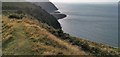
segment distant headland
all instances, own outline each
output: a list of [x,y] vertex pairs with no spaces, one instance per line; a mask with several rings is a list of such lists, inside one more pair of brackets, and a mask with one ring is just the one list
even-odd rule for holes
[[58,9],[53,3],[49,2],[35,2],[35,4],[39,6],[46,11],[55,17],[55,18],[60,19],[64,18],[68,15],[62,13],[58,11]]

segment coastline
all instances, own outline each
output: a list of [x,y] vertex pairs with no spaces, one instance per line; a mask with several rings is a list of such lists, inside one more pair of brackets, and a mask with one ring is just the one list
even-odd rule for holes
[[[108,47],[118,49],[119,47],[112,46],[107,44],[95,42],[96,41],[89,41],[91,40],[84,39],[80,37],[72,36],[78,38],[78,40],[83,40],[85,42],[92,43],[93,45],[93,43],[97,45],[97,46],[104,47]],[[51,14],[55,17],[56,16],[61,18],[57,18],[59,21],[59,19],[63,19],[68,16],[65,14],[63,14],[65,16],[61,17],[59,16],[61,13],[58,11]],[[57,15],[58,13],[59,15]],[[69,33],[68,32],[68,34],[69,34]]]
[[62,19],[68,16],[66,14],[58,13],[51,13],[51,15],[52,15],[57,19]]
[[62,13],[59,11],[57,10],[59,10],[53,3],[49,1],[50,2],[35,2],[34,4],[38,6],[39,6],[50,14],[52,15],[57,19],[62,19],[66,17],[67,17],[67,15],[63,13]]
[[[80,52],[81,53],[81,50],[86,53],[84,53],[90,55],[91,54],[91,55],[94,55],[96,56],[101,54],[101,55],[105,55],[108,54],[108,55],[112,55],[113,54],[113,55],[118,55],[118,51],[114,48],[113,47],[110,47],[105,45],[101,45],[102,44],[96,43],[96,42],[92,42],[92,41],[86,40],[81,38],[80,37],[78,38],[78,37],[74,37],[64,32],[61,28],[60,29],[58,25],[59,25],[59,22],[57,21],[57,18],[55,18],[52,15],[50,15],[51,14],[36,6],[35,8],[32,8],[34,11],[28,11],[31,12],[31,13],[25,13],[26,15],[24,15],[22,13],[24,13],[24,12],[21,13],[21,15],[17,13],[15,11],[16,15],[15,14],[12,14],[12,15],[9,14],[9,10],[8,13],[4,12],[4,14],[7,14],[3,16],[4,17],[3,20],[4,20],[4,28],[5,28],[4,35],[5,37],[3,37],[4,42],[3,43],[5,45],[10,45],[6,47],[6,46],[2,46],[5,47],[3,51],[5,52],[3,54],[7,54],[8,53],[9,54],[9,51],[12,51],[19,54],[22,54],[22,53],[19,53],[19,52],[23,52],[23,54],[31,53],[29,51],[32,51],[31,54],[33,54],[33,50],[36,55],[38,53],[38,54],[46,54],[44,53],[46,50],[47,52],[50,51],[48,54],[51,54],[52,52],[51,51],[53,51],[53,54],[56,54],[59,55],[60,54],[62,55],[63,54],[64,55],[65,54],[66,55],[66,53],[63,52],[72,52],[70,53],[71,56],[72,54],[74,55],[74,54],[76,54]],[[26,44],[26,45],[22,45],[20,44],[20,47],[17,47],[17,50],[16,49],[14,49],[14,47],[16,47],[16,45],[14,45],[15,43],[19,43],[19,41],[17,41],[17,40],[25,40],[25,41],[21,41],[21,43]],[[14,36],[15,35],[15,37],[6,37],[6,34],[5,33],[8,33],[8,35],[13,35]],[[20,19],[15,17],[19,17],[23,15],[23,17],[25,16],[25,18]],[[8,44],[11,42],[11,38],[13,41],[12,41],[14,44],[11,45]],[[11,7],[15,7],[15,6],[13,6],[14,4],[12,3],[13,5],[9,4],[9,7],[10,7],[10,5],[11,5]],[[18,4],[17,6],[19,7],[24,4],[19,4],[17,3]],[[57,13],[57,14],[61,14],[62,13],[56,12],[55,14]],[[27,53],[24,53],[24,52],[26,52],[26,51],[24,51],[24,50],[27,50],[28,51]],[[21,47],[23,47],[24,50],[21,50]],[[34,6],[34,5],[31,4],[28,4],[28,5],[31,5]],[[15,20],[12,20],[11,18],[15,19]],[[10,46],[13,46],[13,48],[11,48]],[[42,18],[38,18],[38,17],[42,17]],[[42,22],[42,20],[46,22]],[[16,40],[16,42],[14,42],[14,40]],[[18,51],[18,49],[20,49],[20,51]],[[9,31],[6,30],[10,29]],[[56,49],[55,51],[52,50]],[[24,11],[27,12],[27,10]],[[10,16],[13,16],[13,17],[10,17]],[[13,24],[13,21],[14,21],[14,24]],[[27,36],[27,37],[24,37],[24,36]],[[27,49],[26,49],[26,46],[27,46]],[[50,47],[53,47],[50,49]],[[7,50],[9,48],[10,50]],[[22,8],[24,9],[23,7],[21,7]],[[8,8],[7,10],[10,9]],[[42,50],[43,52],[41,53]],[[31,7],[29,7],[31,9]],[[4,8],[5,10],[6,8]],[[53,10],[52,12],[54,12]],[[32,13],[32,15],[30,15]],[[56,27],[57,25],[58,27]],[[9,40],[10,42],[8,42]],[[66,43],[65,45],[64,43]],[[29,50],[28,48],[30,48]],[[48,49],[50,49],[49,51]],[[79,52],[78,50],[80,50]],[[16,50],[17,52],[15,52]],[[60,53],[59,51],[61,51]],[[36,51],[37,53],[35,53]],[[73,53],[74,51],[75,53]],[[27,7],[27,6],[24,6]],[[41,13],[41,14],[38,14]],[[8,15],[8,16],[5,16]],[[48,25],[51,24],[51,25]],[[20,37],[20,38],[17,38]],[[11,53],[14,54],[14,53]],[[33,15],[33,14],[35,14]],[[34,16],[36,16],[34,17]],[[16,25],[16,24],[18,24]],[[41,43],[43,43],[41,44]],[[72,47],[74,47],[72,48]],[[38,48],[36,49],[36,48]],[[7,3],[8,4],[8,3]],[[26,4],[26,3],[25,3]],[[4,4],[5,5],[5,4]],[[37,9],[37,10],[36,10]],[[39,10],[39,11],[38,11]],[[35,12],[34,12],[35,11]],[[14,12],[13,12],[14,13]],[[60,25],[61,26],[61,25]],[[12,28],[11,27],[12,27]],[[13,30],[13,31],[12,31]],[[11,32],[10,31],[11,31]],[[18,33],[19,32],[19,33]],[[24,33],[23,33],[24,32]],[[27,44],[26,43],[27,43]],[[32,45],[33,44],[33,45]],[[31,45],[32,45],[32,46]],[[42,48],[42,49],[41,49]],[[44,49],[45,48],[45,49]],[[28,49],[28,50],[27,50]],[[76,49],[77,49],[77,50]],[[38,52],[39,52],[39,53]]]
[[[61,24],[64,31],[70,34],[75,36],[84,38],[85,39],[89,39],[91,41],[98,43],[100,43],[114,47],[118,47],[118,46],[117,42],[118,44],[117,40],[116,42],[117,36],[112,34],[114,33],[115,35],[116,33],[115,34],[116,31],[117,30],[113,31],[111,30],[113,26],[113,28],[113,29],[116,29],[116,27],[118,25],[112,26],[115,24],[114,23],[113,21],[112,23],[108,22],[112,20],[113,19],[109,17],[106,19],[101,16],[100,17],[99,19],[97,15],[97,17],[95,16],[96,18],[92,19],[94,16],[89,16],[89,15],[93,13],[88,13],[87,11],[88,17],[87,15],[85,16],[84,17],[84,13],[82,17],[82,15],[83,14],[82,13],[74,13],[68,11],[72,9],[71,5],[74,5],[74,4],[64,4],[62,4],[66,6],[62,7],[64,6],[60,6],[60,4],[55,3],[55,5],[57,5],[60,10],[64,12],[64,13],[68,15],[68,16],[69,17],[65,18],[67,20],[59,20],[59,21]],[[76,9],[74,9],[78,12],[77,10],[79,10],[81,11],[79,12],[83,12],[87,10],[86,9],[83,11],[79,9],[78,9],[79,6],[80,6],[80,8],[83,9],[85,9],[81,6],[80,5],[81,5],[80,3],[77,8],[77,6],[76,4],[75,7],[76,5]],[[100,22],[103,21],[106,23],[101,24]],[[99,22],[99,23],[96,22],[92,23],[94,21],[99,21]],[[79,14],[81,15],[80,17],[78,17],[79,15],[76,15]],[[109,27],[110,24],[112,24],[110,28]],[[105,29],[106,28],[107,30],[103,30],[103,28]],[[109,16],[109,15],[106,14],[106,16]],[[91,21],[91,24],[90,22],[86,22],[89,21]],[[95,26],[94,23],[97,23]],[[89,6],[93,7],[92,5]],[[103,4],[101,7],[102,9]],[[109,5],[111,6],[110,8],[113,6]],[[100,9],[98,8],[97,8],[98,10]],[[94,12],[93,9],[92,12]],[[73,15],[71,14],[77,14]],[[106,7],[105,10],[106,12]],[[64,10],[69,10],[67,11]],[[101,10],[100,12],[102,13]],[[95,30],[93,29],[96,28]],[[113,35],[114,36],[110,36],[112,35]],[[86,5],[85,3],[84,5]],[[68,5],[69,5],[70,5],[69,7]],[[68,7],[67,9],[67,5]],[[74,11],[73,9],[72,11]],[[94,15],[96,14],[92,14]],[[105,20],[107,20],[109,21],[107,21]],[[107,26],[105,25],[109,25]],[[104,26],[106,27],[102,27]],[[105,31],[105,33],[103,32]],[[75,18],[77,19],[74,19]],[[72,25],[74,26],[71,26]],[[85,30],[87,31],[84,31]],[[110,20],[107,19],[110,18],[108,19]]]

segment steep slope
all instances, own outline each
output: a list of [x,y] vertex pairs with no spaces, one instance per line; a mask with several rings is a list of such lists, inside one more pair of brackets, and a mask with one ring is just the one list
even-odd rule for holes
[[1,9],[5,10],[16,11],[17,10],[22,11],[31,15],[38,19],[40,21],[44,23],[46,23],[51,26],[57,29],[61,29],[61,27],[59,23],[56,18],[51,15],[44,10],[39,6],[37,6],[34,4],[27,2],[3,2],[2,4],[3,8]]
[[67,15],[64,14],[59,12],[57,7],[52,3],[50,1],[48,2],[34,2],[35,5],[36,3],[36,5],[41,7],[43,9],[55,17],[55,18],[60,19],[65,18]]
[[[117,48],[112,47],[101,44],[97,44],[97,43],[82,39],[70,36],[70,35],[65,33],[59,28],[60,29],[55,29],[54,25],[56,25],[56,23],[52,23],[51,25],[53,26],[51,26],[46,22],[50,22],[51,23],[53,19],[49,21],[49,19],[48,17],[50,16],[53,17],[46,12],[40,8],[39,8],[40,12],[41,15],[34,15],[38,13],[37,12],[33,12],[32,9],[30,11],[30,6],[33,6],[34,4],[19,3],[18,2],[16,6],[15,4],[17,3],[11,3],[13,4],[8,3],[4,3],[6,4],[3,4],[3,9],[7,9],[5,10],[3,10],[2,27],[2,45],[3,43],[2,48],[4,56],[5,55],[42,55],[56,55],[60,54],[69,55],[94,55],[96,56],[105,55],[101,57],[103,57],[118,57],[120,54]],[[39,17],[41,17],[41,19],[36,19]],[[31,7],[35,9],[37,7]],[[48,18],[48,19],[44,20],[46,17]],[[45,21],[43,23],[43,20]],[[31,13],[29,12],[32,11]],[[105,56],[108,55],[110,56]],[[116,56],[111,56],[114,55]],[[58,22],[57,20],[56,22]]]
[[[110,55],[116,55],[112,57],[114,57],[118,55],[119,54],[116,48],[111,47],[103,45],[104,44],[99,44],[82,39],[81,39],[74,37],[73,37],[68,34],[62,32],[64,31],[60,30],[57,30],[51,27],[44,23],[42,23],[33,17],[31,16],[26,14],[24,17],[20,18],[17,18],[21,16],[21,15],[16,13],[13,13],[9,14],[3,14],[2,23],[3,23],[2,28],[2,50],[4,55],[58,55],[62,54],[67,55],[105,55],[103,56],[106,57],[108,56],[104,56],[107,54],[110,56],[107,57],[111,56]],[[17,17],[12,17],[10,16],[14,16],[13,15]],[[32,17],[32,19],[30,18]],[[14,15],[15,14],[17,15]]]
[[35,2],[36,5],[41,6],[41,8],[42,8],[47,11],[47,12],[52,13],[57,10],[59,9],[52,3],[50,2]]
[[9,15],[5,16],[4,14],[3,16],[3,32],[2,30],[3,36],[2,38],[3,42],[3,54],[6,55],[32,55],[32,54],[37,55],[43,54],[46,55],[51,55],[56,54],[54,55],[61,54],[67,54],[65,55],[69,54],[68,55],[72,54],[77,55],[81,55],[79,54],[83,55],[88,54],[86,53],[78,48],[78,47],[72,45],[68,42],[64,41],[52,34],[50,32],[43,28],[44,25],[46,25],[40,22],[38,22],[38,20],[34,18],[32,19],[31,19],[28,17],[27,16],[22,18],[23,19],[11,18],[10,19]]

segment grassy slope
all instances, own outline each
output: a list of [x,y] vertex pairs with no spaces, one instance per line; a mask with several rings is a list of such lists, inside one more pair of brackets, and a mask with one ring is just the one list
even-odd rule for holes
[[4,15],[3,13],[2,23],[3,21],[2,30],[3,28],[2,32],[3,36],[2,39],[3,43],[2,41],[3,46],[1,47],[3,47],[2,51],[3,49],[3,54],[8,55],[33,55],[31,54],[38,55],[42,55],[40,54],[47,55],[54,55],[52,54],[57,55],[57,54],[74,55],[97,55],[99,54],[104,55],[108,54],[108,55],[112,54],[110,55],[115,55],[120,54],[116,50],[115,48],[92,42],[82,39],[81,39],[74,37],[71,36],[65,33],[61,32],[61,30],[57,30],[51,27],[46,24],[39,22],[36,18],[35,20],[34,16],[32,20],[30,16],[29,17],[25,17],[21,19],[17,19],[13,18],[13,19],[8,18],[8,15]]
[[78,48],[78,47],[72,45],[68,42],[64,41],[57,37],[52,34],[45,29],[41,27],[40,23],[36,20],[31,20],[31,19],[27,17],[20,20],[14,19],[9,19],[8,16],[4,16],[3,14],[3,38],[2,36],[3,42],[3,54],[13,54],[26,55],[37,54],[41,55],[39,54],[50,54],[48,55],[53,54],[79,54],[84,55],[88,53],[86,53]]
[[[99,44],[85,40],[70,36],[70,35],[65,33],[60,29],[55,29],[53,28],[56,23],[54,24],[55,20],[54,22],[51,21],[49,21],[50,23],[52,22],[52,27],[49,25],[45,24],[49,19],[42,15],[44,15],[44,13],[47,17],[49,17],[52,15],[46,14],[43,10],[39,12],[39,17],[43,17],[40,19],[37,19],[36,14],[37,14],[35,11],[35,16],[33,11],[32,13],[34,14],[29,13],[26,11],[24,11],[25,17],[21,19],[11,18],[13,19],[8,18],[9,15],[12,14],[11,12],[7,11],[5,12],[9,12],[4,14],[3,15],[3,24],[2,28],[3,38],[2,36],[3,44],[3,54],[18,54],[22,55],[39,54],[39,55],[42,54],[73,54],[86,55],[91,54],[100,55],[98,54],[104,55],[108,54],[108,55],[112,54],[113,55],[119,54],[116,48],[111,47],[101,44]],[[17,8],[14,6],[15,8],[11,7],[8,8],[8,6],[6,7],[3,3],[4,9],[13,9]],[[13,6],[13,3],[12,5],[8,3],[7,5],[11,6]],[[34,6],[30,4],[30,5],[28,6],[25,6],[29,8],[29,6]],[[18,4],[19,8],[21,8],[22,6],[20,7],[20,4]],[[46,21],[44,24],[43,21],[43,20]],[[27,10],[23,7],[22,10],[23,9]],[[46,18],[46,20],[43,19]],[[15,14],[17,14],[16,12]],[[54,20],[53,18],[52,20]],[[28,14],[25,14],[26,13]]]

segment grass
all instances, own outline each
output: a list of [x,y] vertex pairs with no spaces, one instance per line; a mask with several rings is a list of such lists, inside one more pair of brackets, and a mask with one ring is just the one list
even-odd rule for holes
[[[86,52],[88,52],[88,53],[98,56],[96,55],[120,55],[119,48],[117,48],[111,47],[106,45],[93,42],[91,42],[91,41],[80,38],[78,38],[68,35],[70,34],[65,33],[60,29],[55,29],[45,24],[46,25],[41,26],[44,28],[49,31],[49,32],[53,34],[59,38],[68,42],[71,43],[71,44],[79,47]],[[114,57],[115,56],[113,56],[113,57]]]
[[[95,56],[100,55],[118,55],[120,54],[117,48],[112,47],[101,44],[100,44],[86,40],[79,38],[74,37],[69,35],[70,34],[65,33],[60,29],[55,29],[51,26],[50,26],[47,24],[40,21],[34,17],[30,15],[26,14],[23,14],[26,16],[20,19],[16,18],[17,17],[13,18],[9,18],[10,14],[11,13],[5,13],[4,15],[3,13],[2,23],[3,23],[2,27],[2,31],[3,37],[2,36],[3,44],[2,42],[3,46],[2,45],[3,49],[3,54],[8,55],[32,55],[30,54],[35,55],[56,55],[60,54],[67,55],[97,55]],[[15,15],[20,16],[21,16],[21,14],[15,13],[14,13]]]
[[[13,55],[11,54],[18,55],[30,55],[32,54],[37,55],[44,54],[48,55],[57,54],[69,54],[67,55],[74,54],[88,54],[86,53],[78,48],[78,47],[72,45],[68,42],[64,41],[52,34],[44,28],[42,27],[42,23],[38,22],[37,19],[31,19],[31,16],[30,18],[28,17],[20,19],[9,19],[9,17],[4,15],[3,15],[3,29],[4,27],[3,32],[4,30],[3,35],[4,36],[2,40],[6,39],[7,40],[3,42],[3,54],[8,55]],[[11,39],[9,36],[8,38],[10,39],[8,39],[5,37],[9,35],[12,35]],[[11,30],[11,34],[10,32]]]

